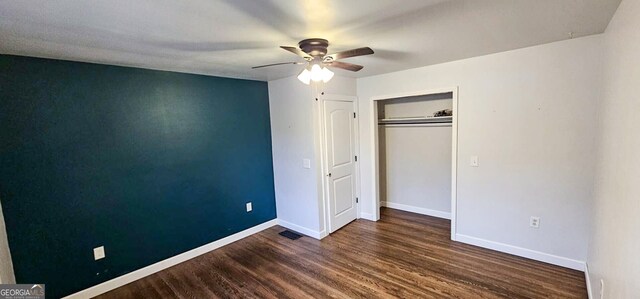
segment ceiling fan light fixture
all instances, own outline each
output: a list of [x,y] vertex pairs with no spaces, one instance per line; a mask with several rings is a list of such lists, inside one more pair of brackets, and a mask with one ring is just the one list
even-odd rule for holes
[[309,85],[311,80],[311,72],[306,68],[304,68],[302,72],[299,74],[297,78],[303,83],[307,85]]
[[318,64],[314,64],[309,67],[304,68],[297,78],[305,84],[309,85],[311,81],[316,82],[322,81],[322,82],[326,83],[331,80],[335,73],[325,67],[321,66]]
[[298,47],[286,46],[279,47],[304,59],[306,61],[276,63],[251,67],[254,69],[291,64],[297,65],[300,64],[305,64],[308,66],[296,77],[303,83],[309,85],[311,81],[317,82],[321,81],[326,83],[332,79],[334,73],[326,67],[327,65],[333,68],[338,68],[353,72],[360,71],[364,66],[340,61],[338,60],[347,58],[375,54],[370,47],[363,47],[339,52],[327,55],[329,43],[326,39],[318,38],[304,39],[298,43]]

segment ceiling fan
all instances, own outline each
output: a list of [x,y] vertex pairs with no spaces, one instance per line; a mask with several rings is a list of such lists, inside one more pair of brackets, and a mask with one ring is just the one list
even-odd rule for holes
[[364,66],[343,62],[338,60],[346,58],[374,54],[374,52],[370,47],[365,47],[349,50],[327,55],[329,43],[326,39],[316,38],[302,40],[298,43],[298,47],[286,46],[281,46],[282,49],[293,53],[303,58],[306,62],[288,62],[271,64],[252,67],[254,69],[280,65],[295,64],[293,65],[307,64],[307,67],[298,75],[298,79],[307,85],[312,81],[316,82],[320,81],[327,82],[333,77],[334,73],[326,67],[333,67],[355,72],[361,70]]

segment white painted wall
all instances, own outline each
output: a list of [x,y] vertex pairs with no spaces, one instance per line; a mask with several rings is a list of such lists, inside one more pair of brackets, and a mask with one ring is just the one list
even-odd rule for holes
[[604,298],[640,298],[640,135],[638,131],[640,122],[640,1],[632,0],[623,0],[604,35],[605,53],[605,70],[603,95],[601,104],[598,163],[596,174],[596,181],[593,224],[589,249],[588,263],[594,298],[600,298],[600,279],[604,279]]
[[439,217],[450,217],[451,205],[452,127],[419,127],[385,126],[380,128],[379,138],[380,142],[380,199],[388,206]]
[[[314,95],[310,87],[301,83],[294,77],[291,77],[268,82],[272,143],[272,148],[277,215],[278,219],[289,222],[313,231],[319,231],[320,215],[318,211],[317,197],[318,191],[316,182],[317,178],[316,170],[314,139],[313,132],[314,128],[313,117]],[[311,159],[311,169],[303,169],[303,159]]]
[[[373,180],[371,144],[371,97],[381,95],[459,86],[458,193],[458,233],[487,246],[535,257],[579,269],[586,257],[586,252],[595,155],[596,105],[601,77],[602,35],[597,35],[447,63],[358,79],[362,173],[362,214],[373,214]],[[540,216],[541,226],[538,230],[529,227],[529,216]],[[479,155],[480,167],[469,167],[469,157]]]
[[0,284],[4,284],[15,283],[15,278],[13,268],[7,237],[5,224],[1,204],[0,207]]
[[[319,105],[315,98],[321,93],[347,95],[352,96],[356,94],[356,79],[336,76],[328,84],[306,85],[293,76],[268,82],[272,140],[277,215],[280,224],[289,228],[316,238],[322,237],[325,227],[322,200],[322,174],[320,158],[319,121]],[[303,169],[303,159],[311,159],[311,169]]]

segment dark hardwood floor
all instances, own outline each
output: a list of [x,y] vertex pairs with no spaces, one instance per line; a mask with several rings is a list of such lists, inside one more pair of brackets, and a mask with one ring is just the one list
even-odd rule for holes
[[501,253],[450,241],[450,221],[391,209],[383,209],[380,222],[358,220],[320,241],[305,236],[294,241],[278,235],[284,228],[277,226],[104,294],[98,298],[333,298],[387,298],[391,297],[414,298],[587,298],[584,273]]

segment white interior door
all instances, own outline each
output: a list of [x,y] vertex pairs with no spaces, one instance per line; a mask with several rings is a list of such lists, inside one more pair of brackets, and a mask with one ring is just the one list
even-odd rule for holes
[[355,141],[355,109],[353,101],[328,100],[324,100],[324,124],[326,156],[326,174],[328,189],[329,231],[333,232],[357,218],[356,192]]

